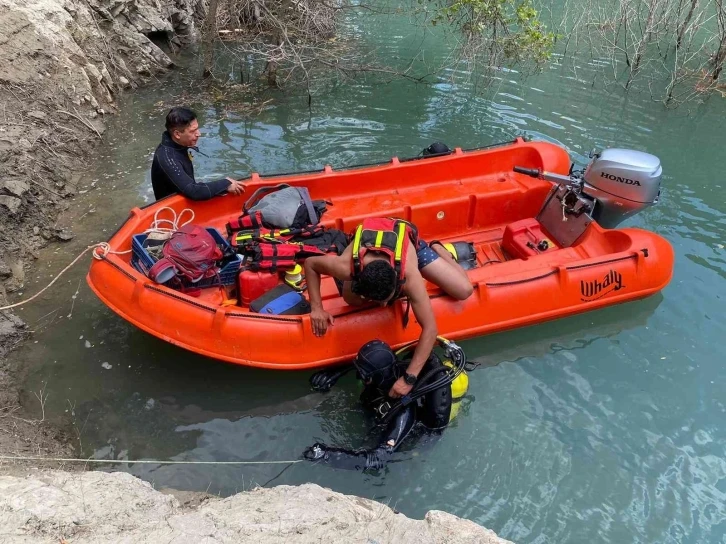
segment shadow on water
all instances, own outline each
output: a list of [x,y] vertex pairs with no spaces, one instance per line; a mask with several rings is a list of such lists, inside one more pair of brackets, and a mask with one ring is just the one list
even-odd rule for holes
[[[72,405],[77,426],[82,425],[86,436],[113,436],[110,443],[98,449],[84,449],[83,454],[113,458],[122,450],[130,457],[172,457],[193,445],[196,435],[179,429],[191,429],[214,420],[234,421],[243,418],[267,418],[320,411],[321,426],[336,430],[336,438],[346,445],[355,443],[360,426],[336,419],[338,414],[356,410],[357,387],[350,375],[337,386],[340,395],[326,395],[310,391],[308,382],[311,371],[277,373],[222,363],[185,351],[132,328],[123,336],[115,335],[101,323],[97,324],[97,336],[105,339],[106,349],[117,357],[103,362],[111,368],[88,368],[84,390],[92,393],[88,399],[80,390],[72,402],[66,399],[66,405]],[[471,360],[481,365],[471,379],[475,380],[489,367],[504,363],[537,358],[563,350],[572,351],[586,348],[599,339],[611,338],[629,329],[644,326],[662,301],[662,296],[656,295],[645,300],[551,323],[462,342]],[[146,355],[140,361],[127,347],[140,346]],[[58,388],[62,372],[51,379]],[[91,386],[92,376],[97,376],[100,385]],[[111,387],[105,377],[114,374]],[[138,364],[123,365],[136,357]],[[115,316],[109,315],[110,321],[117,325]],[[123,341],[114,346],[114,337]]]
[[504,362],[515,362],[524,358],[535,358],[565,350],[570,351],[585,349],[597,340],[615,337],[624,331],[645,326],[663,300],[663,294],[659,293],[645,299],[563,319],[557,321],[462,342],[469,360],[478,364],[480,368],[492,367]]

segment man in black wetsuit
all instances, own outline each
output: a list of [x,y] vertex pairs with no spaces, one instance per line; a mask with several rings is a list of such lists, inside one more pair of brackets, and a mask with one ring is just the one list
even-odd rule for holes
[[[404,405],[388,396],[391,386],[405,370],[409,362],[393,352],[389,345],[379,339],[364,344],[354,361],[358,376],[366,384],[360,399],[363,405],[373,410],[379,422],[387,424],[377,448],[357,451],[331,447],[317,442],[303,453],[303,457],[310,461],[324,463],[336,468],[355,470],[373,470],[382,468],[411,432],[417,423],[421,423],[427,431],[442,431],[458,412],[458,401],[465,395],[468,385],[468,376],[462,371],[453,381],[446,379],[447,369],[434,351],[423,367],[421,374],[425,382],[420,385],[443,383],[424,395]],[[310,379],[314,390],[327,391],[347,369],[343,370],[320,370]],[[457,348],[463,359],[463,353]]]
[[175,107],[170,110],[166,118],[166,130],[162,136],[162,141],[155,151],[151,171],[151,177],[154,194],[157,200],[176,193],[180,193],[192,200],[207,200],[224,193],[241,194],[243,190],[242,183],[229,177],[205,183],[197,182],[194,177],[194,169],[190,150],[198,151],[196,145],[200,135],[198,122],[195,113],[190,109],[182,107]]

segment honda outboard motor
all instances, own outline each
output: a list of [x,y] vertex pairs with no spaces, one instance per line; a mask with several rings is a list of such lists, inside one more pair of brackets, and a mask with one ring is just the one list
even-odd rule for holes
[[568,176],[518,166],[514,166],[513,171],[555,183],[536,218],[561,247],[568,247],[575,243],[593,220],[605,228],[614,228],[625,219],[658,202],[662,170],[660,160],[651,154],[627,149],[607,149],[598,154],[591,154],[592,160],[584,171],[572,168]]
[[587,166],[583,177],[584,183],[583,192],[597,201],[591,217],[602,226],[608,228],[614,228],[625,219],[658,202],[662,169],[660,161],[656,156],[638,151],[623,149],[608,149],[594,156],[592,162]]

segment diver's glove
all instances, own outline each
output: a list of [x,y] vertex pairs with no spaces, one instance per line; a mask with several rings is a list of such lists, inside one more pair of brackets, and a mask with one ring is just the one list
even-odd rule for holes
[[328,448],[325,444],[319,443],[315,443],[314,445],[306,449],[303,453],[304,458],[310,461],[319,461],[327,459],[327,454]]
[[311,376],[310,383],[313,390],[323,392],[328,392],[341,376],[348,372],[352,367],[341,369],[324,369],[317,372]]

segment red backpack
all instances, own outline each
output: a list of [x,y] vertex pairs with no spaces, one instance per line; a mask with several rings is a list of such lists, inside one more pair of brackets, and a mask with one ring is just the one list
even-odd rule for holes
[[165,243],[162,250],[163,258],[156,262],[149,271],[149,278],[158,283],[165,283],[177,275],[190,282],[194,282],[214,276],[218,273],[216,262],[223,258],[223,254],[211,234],[205,229],[196,225],[185,225],[172,234],[171,238]]

